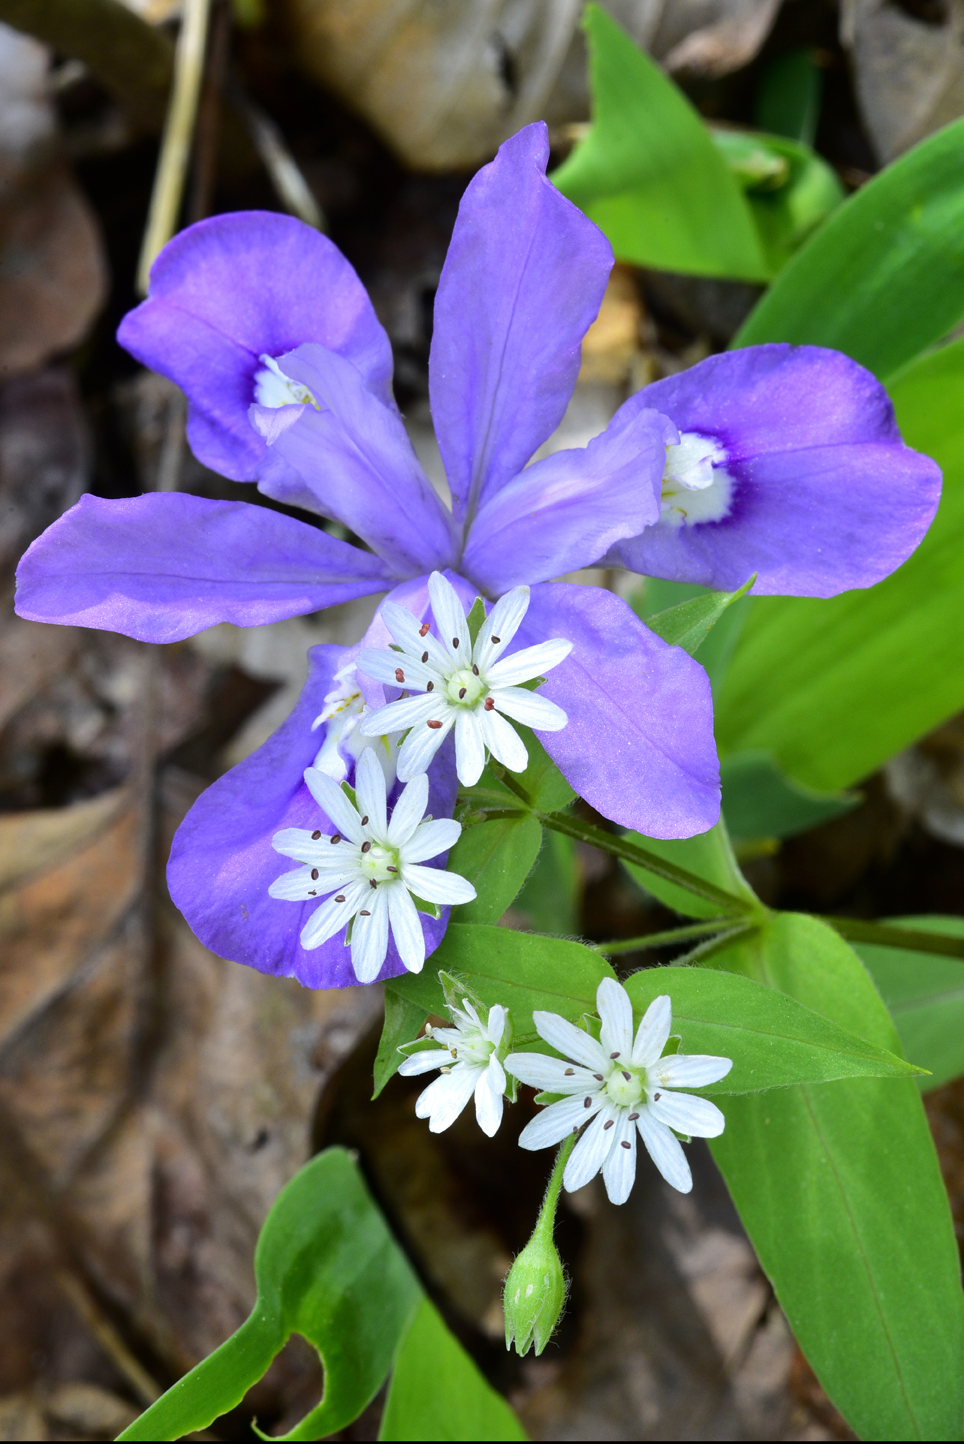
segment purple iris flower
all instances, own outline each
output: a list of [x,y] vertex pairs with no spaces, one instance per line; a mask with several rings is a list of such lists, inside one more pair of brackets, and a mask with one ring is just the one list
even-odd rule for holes
[[[563,710],[567,725],[537,735],[574,788],[605,816],[655,837],[684,837],[707,830],[719,815],[719,783],[708,681],[696,662],[649,631],[617,595],[551,579],[598,561],[729,590],[757,572],[756,591],[826,595],[885,577],[918,545],[936,509],[941,477],[934,463],[903,446],[885,392],[864,369],[837,353],[810,347],[764,346],[717,357],[634,395],[589,446],[531,460],[561,421],[579,370],[581,340],[597,313],[613,258],[608,242],[546,179],[547,131],[536,123],[506,142],[465,191],[436,297],[429,398],[452,503],[441,502],[414,454],[390,392],[391,348],[356,275],[331,242],[289,217],[260,213],[214,217],[176,236],[154,266],[150,298],[124,320],[119,339],[145,364],[177,381],[189,399],[188,440],[201,460],[216,470],[346,527],[368,550],[265,508],[171,493],[109,501],[87,496],[34,543],[19,566],[18,612],[31,619],[107,628],[157,643],[180,639],[216,623],[264,624],[378,591],[427,621],[429,573],[444,573],[468,608],[478,593],[493,601],[521,585],[532,589],[514,650],[562,639],[572,646],[537,694]],[[319,749],[310,725],[338,695],[337,678],[354,653],[322,647],[296,713],[264,747],[208,790],[185,821],[172,852],[171,889],[201,938],[224,954],[314,984],[352,981],[349,963],[300,952],[290,914],[267,891],[279,868],[269,838],[281,828],[318,827],[317,809],[301,777]],[[433,764],[433,814],[451,813],[455,784],[450,747]],[[380,683],[359,678],[369,709],[392,702]],[[365,647],[387,646],[391,638],[378,617]],[[390,950],[383,977],[402,969]]]

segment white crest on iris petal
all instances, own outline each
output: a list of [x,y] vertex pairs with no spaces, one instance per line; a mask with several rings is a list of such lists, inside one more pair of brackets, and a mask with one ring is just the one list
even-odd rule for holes
[[416,1116],[429,1119],[430,1132],[440,1132],[452,1125],[474,1094],[477,1120],[481,1129],[490,1137],[497,1131],[502,1118],[506,1078],[499,1054],[506,1052],[510,1037],[506,1009],[499,1004],[490,1008],[484,1023],[473,1003],[465,999],[461,1006],[449,1005],[455,1028],[433,1028],[431,1038],[440,1047],[412,1053],[399,1067],[402,1076],[414,1076],[440,1068],[442,1074],[420,1094],[416,1104]]
[[348,662],[334,674],[335,685],[325,697],[323,710],[312,723],[312,731],[325,726],[324,739],[312,765],[340,782],[347,778],[350,766],[358,760],[365,749],[372,749],[385,774],[386,787],[390,789],[396,779],[396,759],[400,734],[395,733],[373,738],[361,734],[360,723],[373,712],[365,701],[358,683],[355,662]]
[[454,727],[457,775],[464,786],[475,785],[485,765],[486,751],[511,771],[523,772],[529,759],[524,743],[506,718],[542,731],[560,730],[568,721],[566,713],[553,702],[519,685],[540,677],[566,659],[573,643],[557,637],[504,656],[529,607],[529,587],[514,587],[493,606],[472,643],[465,610],[453,586],[438,572],[433,572],[427,584],[438,636],[407,610],[387,600],[380,612],[399,649],[361,651],[356,664],[364,674],[410,694],[375,711],[360,724],[366,737],[404,730],[408,732],[397,755],[398,778],[406,780],[425,771],[445,737]]
[[563,1180],[567,1191],[576,1191],[601,1171],[610,1201],[619,1205],[629,1196],[635,1177],[637,1133],[663,1177],[681,1193],[692,1190],[692,1174],[677,1136],[716,1137],[724,1131],[725,1117],[712,1101],[675,1090],[705,1086],[726,1077],[732,1066],[731,1059],[706,1055],[663,1054],[672,1026],[671,998],[665,995],[656,998],[647,1010],[633,1039],[633,1008],[626,990],[612,978],[602,980],[597,991],[597,1009],[601,1022],[600,1041],[557,1014],[535,1011],[532,1018],[540,1036],[566,1057],[562,1059],[534,1053],[514,1053],[505,1058],[505,1069],[525,1084],[563,1096],[530,1122],[519,1137],[520,1146],[532,1150],[555,1145],[572,1132],[582,1132],[567,1162]]
[[721,520],[729,513],[732,495],[733,479],[725,468],[727,453],[716,439],[698,433],[680,433],[679,445],[666,445],[666,459],[662,483],[661,524],[674,528]]
[[354,802],[332,777],[313,767],[303,775],[312,795],[336,832],[290,828],[273,835],[274,850],[303,864],[281,875],[268,887],[270,897],[304,903],[315,898],[327,898],[312,912],[299,937],[305,950],[314,949],[351,925],[350,944],[353,970],[362,984],[375,980],[385,961],[390,933],[404,965],[411,973],[421,971],[425,956],[425,939],[414,897],[434,906],[462,904],[476,898],[475,888],[458,874],[420,864],[452,848],[462,829],[454,819],[425,819],[429,782],[423,774],[404,787],[388,818],[385,777],[372,749],[366,748],[357,764]]
[[309,404],[317,408],[317,403],[312,393],[308,387],[288,377],[280,368],[275,358],[265,354],[259,357],[263,368],[255,373],[255,404],[274,409],[293,404]]

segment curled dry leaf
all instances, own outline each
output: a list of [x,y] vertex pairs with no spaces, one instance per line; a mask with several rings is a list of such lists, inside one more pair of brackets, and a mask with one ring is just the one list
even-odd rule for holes
[[[428,171],[472,167],[492,154],[503,140],[530,121],[544,116],[558,123],[586,118],[587,107],[584,48],[578,26],[581,0],[429,0],[283,0],[296,54],[305,68],[361,113],[410,166]],[[749,61],[766,36],[780,0],[603,0],[607,7],[640,44],[671,66],[710,75],[720,75]]]
[[964,113],[964,2],[951,0],[932,19],[910,13],[911,7],[892,4],[885,0],[844,0],[841,9],[841,39],[852,55],[858,100],[870,140],[881,164],[889,162],[929,134]]

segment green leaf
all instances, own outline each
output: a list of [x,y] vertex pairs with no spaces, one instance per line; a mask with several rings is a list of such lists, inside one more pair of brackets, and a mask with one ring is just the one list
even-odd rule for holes
[[[627,832],[624,837],[660,857],[709,882],[759,912],[761,906],[739,869],[722,819],[708,832],[687,839],[667,840],[647,838],[638,833]],[[625,866],[638,885],[669,907],[685,916],[711,919],[720,916],[719,902],[703,898],[659,877],[640,865],[626,861]]]
[[637,264],[679,272],[757,280],[767,279],[768,271],[749,209],[739,185],[710,138],[703,121],[677,87],[597,4],[587,6],[584,22],[590,53],[590,84],[593,100],[592,130],[551,178],[561,191],[578,206],[606,233],[618,258]]
[[[870,972],[898,1030],[904,1055],[929,1071],[932,1076],[920,1079],[921,1090],[927,1092],[964,1073],[964,962],[919,952],[894,949],[860,942],[853,945]],[[964,937],[964,918],[953,916],[912,917],[887,920],[893,924]]]
[[949,622],[964,611],[964,343],[960,340],[915,363],[889,384],[899,424],[908,444],[934,457],[944,472],[943,496],[935,523],[915,554],[891,576],[871,589],[851,591],[830,599],[775,597],[756,598],[717,701],[716,726],[721,752],[765,749],[786,773],[809,787],[829,791],[846,788],[870,773],[895,753],[964,706],[964,629]]
[[677,645],[694,657],[699,652],[715,625],[730,607],[745,597],[755,580],[755,576],[748,579],[740,589],[732,593],[699,590],[699,594],[678,603],[670,608],[644,617],[646,625],[670,645]]
[[578,930],[578,899],[579,881],[574,839],[548,829],[543,833],[543,845],[535,865],[516,899],[516,906],[525,916],[528,925],[536,931],[569,935]]
[[703,587],[649,578],[629,597],[629,602],[640,618],[650,627],[657,616],[664,615],[690,601],[710,597],[728,597],[732,600],[722,608],[705,639],[697,647],[699,660],[709,677],[716,697],[734,653],[751,605],[751,600],[747,595],[732,604],[733,594],[708,592]]
[[445,1325],[433,1305],[424,1297],[397,1355],[378,1439],[384,1441],[465,1440],[515,1441],[527,1439],[515,1413],[489,1385]]
[[[260,1380],[290,1335],[299,1334],[316,1347],[323,1361],[325,1390],[321,1403],[287,1434],[269,1437],[291,1440],[317,1440],[348,1426],[374,1397],[394,1363],[395,1372],[380,1439],[516,1440],[526,1438],[512,1410],[489,1386],[426,1299],[418,1281],[371,1198],[349,1152],[332,1147],[311,1160],[280,1192],[263,1226],[254,1259],[258,1298],[249,1319],[217,1350],[188,1373],[119,1436],[121,1440],[174,1440],[203,1429],[240,1403],[248,1389]],[[428,1368],[444,1387],[417,1392]],[[469,1412],[475,1426],[465,1433]]]
[[964,313],[964,185],[960,182],[964,155],[964,121],[957,121],[929,137],[888,167],[843,204],[783,270],[749,316],[733,343],[740,346],[775,341],[815,344],[840,349],[884,378],[948,334]]
[[722,809],[730,835],[739,838],[791,837],[847,812],[860,802],[858,795],[819,792],[798,783],[784,774],[768,752],[750,751],[731,755],[721,762]]
[[851,1077],[907,1077],[914,1069],[890,1050],[875,1046],[770,987],[734,973],[701,968],[667,967],[637,971],[624,984],[640,1016],[658,995],[669,995],[672,1001],[673,1032],[681,1036],[681,1052],[730,1057],[735,1063],[728,1077],[702,1091],[733,1096],[804,1082],[822,1082]]
[[776,135],[753,134],[727,129],[714,129],[710,134],[737,177],[742,182],[770,271],[775,275],[815,230],[844,200],[845,192],[834,170],[805,144]]
[[532,1031],[532,1013],[535,1009],[553,1011],[573,1018],[595,1010],[596,989],[603,977],[616,977],[611,966],[597,951],[575,942],[491,926],[451,923],[442,942],[429,959],[422,973],[393,979],[392,988],[427,1011],[443,1014],[444,996],[437,974],[440,969],[457,975],[489,1007],[498,1002],[511,1010],[515,1037]]
[[171,1388],[120,1436],[124,1440],[173,1440],[209,1426],[214,1419],[239,1405],[247,1390],[261,1378],[289,1336],[297,1332],[317,1348],[325,1367],[325,1390],[322,1402],[283,1439],[317,1439],[348,1426],[376,1394],[392,1363],[395,1351],[421,1297],[420,1285],[371,1198],[347,1151],[333,1147],[311,1160],[279,1194],[262,1229],[254,1260],[258,1299],[249,1319],[218,1349]]
[[[960,1439],[964,1411],[964,1309],[957,1249],[947,1199],[917,1088],[912,1080],[867,1078],[798,1087],[727,1101],[725,1132],[711,1146],[758,1255],[797,1338],[831,1399],[860,1437],[871,1439]],[[756,949],[716,955],[716,965],[754,968],[759,978],[877,1046],[895,1051],[900,1046],[892,1022],[859,958],[833,931],[813,918],[778,913],[758,932]]]
[[459,921],[483,923],[498,921],[519,892],[539,853],[542,829],[532,816],[520,815],[515,817],[493,818],[465,827],[449,856],[448,870],[463,876],[475,886],[478,895],[475,900],[458,908]]
[[799,141],[812,147],[816,132],[822,95],[822,73],[810,50],[801,49],[782,54],[768,64],[757,91],[754,110],[754,121],[760,130]]
[[383,1026],[374,1068],[374,1089],[372,1097],[376,1098],[394,1075],[403,1060],[397,1048],[415,1039],[428,1016],[427,1011],[403,998],[388,984],[385,989],[384,1016]]

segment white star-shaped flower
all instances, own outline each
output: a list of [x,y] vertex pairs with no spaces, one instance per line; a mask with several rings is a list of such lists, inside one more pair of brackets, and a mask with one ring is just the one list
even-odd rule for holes
[[458,874],[418,865],[453,846],[462,829],[455,819],[423,820],[428,798],[428,781],[424,773],[405,786],[388,819],[384,773],[372,749],[365,749],[356,764],[356,803],[328,774],[311,767],[303,775],[313,797],[337,830],[333,834],[290,827],[274,835],[271,845],[282,855],[296,859],[303,866],[281,875],[268,889],[273,898],[297,901],[333,894],[314,911],[300,934],[305,949],[315,949],[350,924],[351,963],[360,982],[371,982],[378,975],[387,953],[390,930],[406,970],[420,972],[425,958],[425,939],[413,896],[434,905],[462,904],[476,898],[475,888]]
[[357,668],[377,681],[415,693],[378,709],[360,723],[361,734],[371,737],[409,729],[396,760],[398,778],[406,781],[425,771],[448,732],[454,727],[458,780],[468,787],[477,783],[485,764],[486,750],[511,771],[523,771],[529,759],[525,745],[506,718],[542,731],[557,731],[567,724],[567,715],[558,705],[519,685],[543,675],[566,658],[573,643],[555,638],[504,656],[529,607],[529,588],[521,585],[507,593],[493,607],[472,645],[466,614],[453,586],[437,571],[429,578],[429,591],[438,638],[408,610],[386,601],[381,613],[400,650],[365,650],[358,655]]
[[460,1006],[449,1006],[455,1028],[435,1028],[430,1035],[441,1047],[412,1054],[400,1065],[399,1072],[404,1076],[414,1076],[439,1068],[442,1074],[420,1094],[415,1108],[418,1118],[428,1118],[430,1131],[438,1133],[447,1129],[461,1113],[474,1093],[477,1120],[481,1129],[491,1138],[498,1129],[502,1118],[506,1076],[498,1055],[503,1044],[509,1044],[506,1035],[507,1012],[501,1005],[491,1006],[485,1024],[474,1005],[466,998]]
[[567,1134],[584,1129],[566,1165],[563,1181],[568,1192],[580,1188],[601,1171],[610,1201],[620,1204],[629,1196],[636,1173],[636,1130],[664,1179],[682,1193],[692,1190],[692,1175],[675,1131],[686,1136],[716,1137],[724,1131],[724,1115],[711,1101],[670,1090],[708,1085],[728,1075],[733,1060],[707,1055],[662,1054],[671,1032],[671,997],[659,996],[650,1004],[633,1039],[632,1004],[624,988],[613,979],[603,979],[597,991],[597,1009],[602,1023],[600,1041],[556,1014],[537,1011],[532,1016],[539,1035],[571,1062],[539,1054],[517,1053],[507,1056],[504,1067],[521,1081],[539,1089],[567,1096],[545,1108],[520,1134],[519,1145],[531,1150],[558,1144]]
[[312,731],[324,726],[323,742],[312,764],[339,782],[347,778],[350,765],[356,763],[364,750],[371,747],[375,752],[386,778],[386,786],[390,789],[395,782],[398,735],[394,734],[374,738],[363,736],[359,729],[361,723],[372,711],[365,701],[358,683],[356,665],[352,660],[335,672],[333,680],[335,684],[325,697],[323,710],[312,724]]

